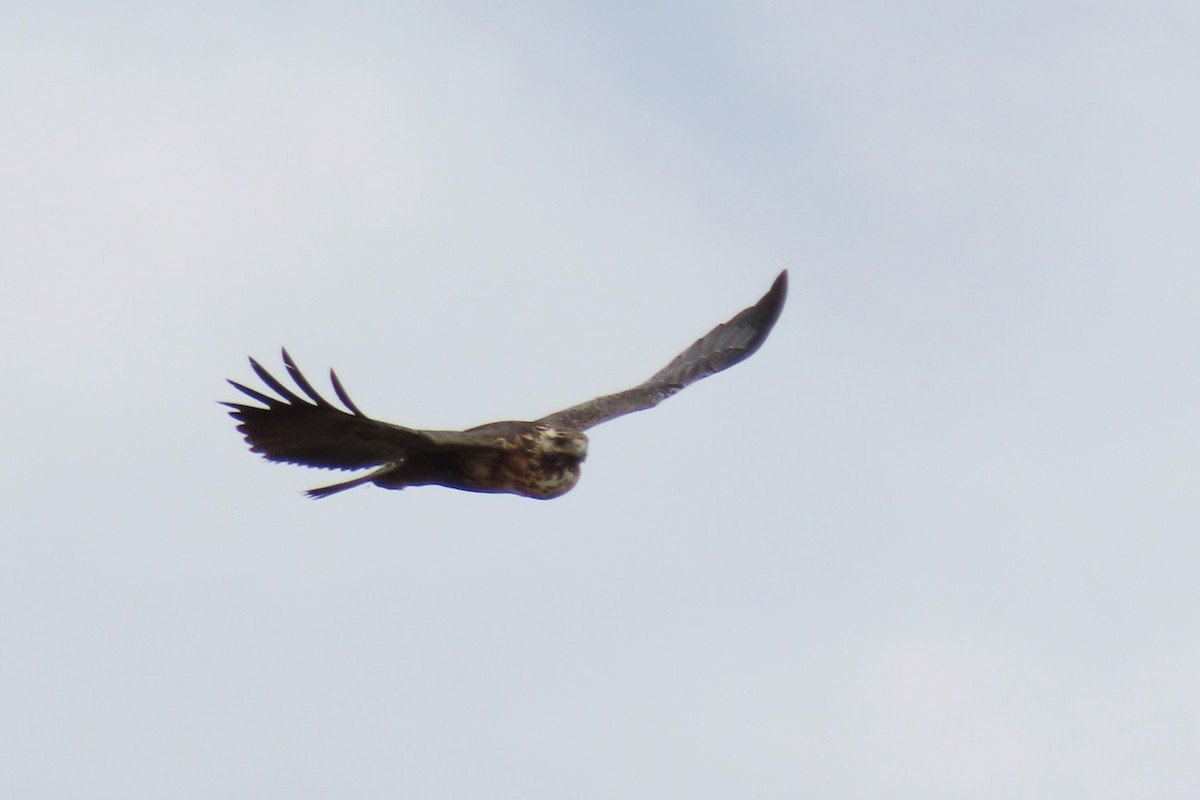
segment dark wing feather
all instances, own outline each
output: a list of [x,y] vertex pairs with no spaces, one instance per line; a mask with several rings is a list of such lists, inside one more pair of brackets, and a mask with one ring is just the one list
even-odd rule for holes
[[280,397],[273,397],[229,380],[230,385],[266,407],[225,402],[251,449],[270,460],[323,468],[357,469],[385,464],[402,459],[409,453],[428,450],[450,442],[449,432],[429,432],[410,429],[368,418],[352,401],[331,369],[330,376],[337,396],[352,413],[341,410],[321,396],[299,370],[287,352],[283,349],[282,357],[289,375],[306,398],[296,394],[251,358],[250,365],[261,380]]
[[596,398],[545,417],[537,422],[583,430],[623,415],[650,408],[694,382],[727,368],[749,357],[763,344],[779,316],[787,295],[787,271],[783,270],[768,292],[753,306],[749,307],[698,340],[647,381],[629,390]]

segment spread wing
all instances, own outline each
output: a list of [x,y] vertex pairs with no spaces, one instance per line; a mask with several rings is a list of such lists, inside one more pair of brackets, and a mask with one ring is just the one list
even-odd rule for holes
[[264,406],[226,403],[251,449],[269,460],[315,467],[350,470],[376,466],[400,460],[410,453],[428,450],[455,443],[452,432],[414,430],[368,418],[351,400],[333,370],[330,375],[334,391],[349,411],[343,411],[321,396],[301,373],[287,352],[283,349],[282,357],[289,375],[306,397],[299,396],[280,382],[251,357],[250,364],[256,375],[280,397],[273,397],[229,380],[232,386]]
[[690,384],[745,360],[763,344],[779,316],[787,295],[787,271],[783,270],[770,289],[758,302],[712,330],[693,344],[647,381],[629,390],[596,398],[545,417],[537,422],[583,430],[623,415],[653,407]]

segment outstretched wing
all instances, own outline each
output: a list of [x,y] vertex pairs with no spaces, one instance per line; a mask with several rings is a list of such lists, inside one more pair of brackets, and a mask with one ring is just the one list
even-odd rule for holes
[[332,369],[330,375],[334,390],[349,412],[341,410],[319,395],[298,369],[286,350],[282,350],[282,357],[288,373],[307,399],[294,393],[251,358],[250,365],[261,380],[280,397],[272,397],[230,380],[230,385],[266,407],[225,402],[251,449],[269,460],[315,467],[350,470],[376,466],[400,460],[410,453],[428,450],[445,443],[443,432],[424,432],[370,419],[352,402]]
[[729,367],[749,357],[763,344],[779,316],[787,295],[787,271],[783,270],[770,289],[758,302],[712,330],[693,344],[647,381],[629,390],[596,398],[545,417],[537,422],[583,430],[623,415],[653,407],[690,384]]

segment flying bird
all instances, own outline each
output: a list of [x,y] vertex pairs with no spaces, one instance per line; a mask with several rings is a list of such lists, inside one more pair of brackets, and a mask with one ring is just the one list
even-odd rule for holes
[[323,398],[302,374],[286,350],[282,350],[283,364],[303,397],[270,374],[253,358],[248,360],[253,371],[278,397],[268,395],[231,380],[230,385],[262,405],[224,402],[252,450],[272,461],[336,470],[372,470],[354,479],[306,491],[307,495],[317,499],[368,483],[390,490],[431,484],[474,492],[515,494],[544,500],[560,496],[576,486],[589,443],[584,431],[623,415],[651,408],[694,382],[745,360],[763,344],[782,310],[787,292],[787,273],[785,269],[760,301],[708,332],[645,382],[625,391],[598,397],[533,421],[499,421],[461,431],[419,430],[371,419],[352,401],[333,369],[329,381],[346,411]]

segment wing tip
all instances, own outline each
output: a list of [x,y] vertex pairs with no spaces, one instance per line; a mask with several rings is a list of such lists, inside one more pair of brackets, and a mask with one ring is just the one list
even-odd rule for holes
[[778,275],[770,288],[757,305],[767,312],[764,318],[765,329],[769,330],[775,323],[780,315],[788,294],[789,278],[789,271],[785,268]]

